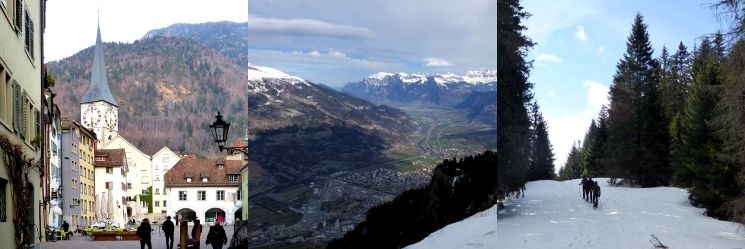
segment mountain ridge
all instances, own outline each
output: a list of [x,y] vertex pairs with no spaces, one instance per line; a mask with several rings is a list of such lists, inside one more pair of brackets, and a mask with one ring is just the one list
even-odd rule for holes
[[473,91],[491,91],[496,90],[496,71],[482,70],[470,70],[462,76],[451,73],[439,73],[431,74],[415,73],[411,74],[399,72],[397,73],[379,72],[366,77],[359,81],[347,83],[342,89],[342,91],[376,103],[384,103],[391,102],[405,103],[420,102],[437,105],[452,106],[462,102]]

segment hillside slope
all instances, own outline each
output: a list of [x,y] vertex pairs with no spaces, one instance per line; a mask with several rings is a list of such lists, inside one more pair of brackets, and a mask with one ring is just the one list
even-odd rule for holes
[[745,243],[745,232],[739,224],[721,221],[702,215],[704,210],[688,204],[686,190],[670,187],[644,188],[611,187],[606,184],[607,179],[595,179],[601,184],[602,194],[599,207],[595,209],[582,199],[577,180],[561,182],[553,181],[543,181],[529,182],[526,187],[525,197],[505,202],[506,208],[498,213],[496,206],[457,223],[452,224],[431,234],[425,239],[406,248],[412,249],[427,248],[604,248],[653,248],[650,235],[654,235],[668,248],[742,248]]
[[211,22],[196,24],[174,24],[164,28],[149,31],[142,39],[157,37],[158,36],[175,37],[185,38],[197,41],[217,50],[221,53],[225,55],[237,64],[243,66],[248,64],[247,52],[248,48],[248,25],[246,22],[238,23],[227,21]]

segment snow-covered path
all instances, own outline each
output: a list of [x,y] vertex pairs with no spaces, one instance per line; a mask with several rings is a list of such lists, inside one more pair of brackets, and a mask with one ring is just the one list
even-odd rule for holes
[[553,181],[539,181],[527,183],[525,198],[512,200],[505,203],[506,209],[497,214],[496,206],[461,222],[450,225],[432,234],[422,241],[406,248],[601,248],[653,248],[650,235],[654,234],[662,243],[670,248],[745,248],[745,228],[739,224],[721,221],[702,215],[704,210],[693,207],[688,203],[686,190],[667,187],[645,188],[609,187],[606,179],[595,179],[601,184],[602,194],[599,207],[594,208],[582,199],[578,179],[563,182]]

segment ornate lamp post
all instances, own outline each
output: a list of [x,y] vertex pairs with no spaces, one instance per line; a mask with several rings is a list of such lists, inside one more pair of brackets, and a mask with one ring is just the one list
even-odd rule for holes
[[212,129],[212,135],[215,142],[217,144],[220,151],[227,150],[227,154],[233,154],[237,152],[241,152],[247,156],[248,156],[248,146],[226,147],[225,142],[227,141],[230,123],[225,122],[222,118],[222,116],[219,111],[216,117],[216,121],[209,127]]
[[[248,146],[225,147],[225,142],[227,141],[230,124],[224,121],[219,111],[218,112],[215,122],[209,127],[212,129],[212,136],[220,151],[227,150],[228,154],[233,154],[237,152],[242,152],[245,156],[243,159],[243,168],[248,171]],[[243,222],[242,225],[236,224],[235,231],[231,240],[231,247],[237,245],[247,245],[248,238],[247,236],[239,237],[241,231],[245,228],[247,235],[247,222]],[[244,203],[242,214],[247,212],[247,205]],[[239,189],[240,192],[242,188],[246,188],[249,186],[242,186]],[[244,196],[241,198],[248,198],[248,196]]]

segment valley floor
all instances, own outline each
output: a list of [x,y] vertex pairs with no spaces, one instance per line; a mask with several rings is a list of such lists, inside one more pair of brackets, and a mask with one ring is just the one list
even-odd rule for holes
[[602,192],[599,208],[594,208],[582,199],[578,180],[560,182],[556,181],[543,181],[529,182],[526,187],[525,197],[506,201],[504,210],[498,211],[496,206],[460,222],[452,224],[431,234],[423,240],[406,248],[583,248],[654,248],[650,240],[654,234],[661,243],[670,248],[745,248],[745,227],[739,224],[717,220],[703,215],[704,209],[693,207],[688,203],[687,192],[683,189],[668,187],[648,188],[608,187],[607,178],[594,179],[601,185]]

